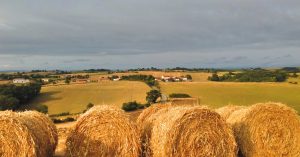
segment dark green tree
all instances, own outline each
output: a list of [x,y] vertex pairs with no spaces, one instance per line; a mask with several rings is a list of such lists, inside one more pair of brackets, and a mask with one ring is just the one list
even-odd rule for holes
[[287,77],[286,73],[277,73],[275,74],[276,82],[284,82],[287,78]]
[[219,81],[219,77],[215,72],[214,75],[213,73],[211,77],[209,77],[209,80],[214,81]]
[[44,105],[38,105],[36,108],[37,111],[42,113],[47,114],[48,112],[48,106]]
[[146,99],[149,104],[157,103],[156,102],[159,97],[161,97],[161,92],[158,90],[152,89],[154,90],[152,90],[148,92],[147,93]]
[[171,98],[191,98],[191,96],[187,94],[183,93],[173,93],[168,96]]
[[71,81],[71,77],[67,77],[66,76],[65,81],[66,84],[70,84]]
[[86,108],[87,110],[93,107],[95,105],[92,103],[88,103],[87,107]]
[[0,110],[13,110],[17,108],[19,104],[19,100],[11,96],[4,95],[0,95]]
[[122,108],[123,110],[128,111],[133,111],[138,109],[140,105],[140,104],[135,101],[131,102],[123,103]]
[[186,74],[186,78],[189,80],[192,80],[192,76],[188,74],[187,76]]

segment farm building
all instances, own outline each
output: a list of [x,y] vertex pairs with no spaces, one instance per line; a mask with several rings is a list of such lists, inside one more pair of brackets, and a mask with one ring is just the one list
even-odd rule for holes
[[41,79],[43,81],[41,82],[48,83],[49,82],[49,78],[45,78]]
[[161,76],[161,80],[165,82],[167,82],[171,81],[172,77],[168,76]]
[[177,77],[173,77],[172,79],[176,82],[180,82],[181,80],[181,78]]
[[155,77],[155,81],[161,81],[161,77]]
[[75,82],[78,83],[86,83],[90,81],[87,79],[76,79]]
[[13,83],[18,84],[19,83],[23,84],[28,83],[30,83],[30,80],[29,79],[19,78],[15,78],[17,79],[13,79]]
[[113,81],[118,81],[122,78],[114,78]]
[[186,77],[184,77],[183,76],[182,81],[188,81],[190,80]]
[[161,76],[161,81],[168,82],[180,82],[184,81],[185,82],[190,81],[192,80],[188,78],[183,76],[178,77],[176,76]]

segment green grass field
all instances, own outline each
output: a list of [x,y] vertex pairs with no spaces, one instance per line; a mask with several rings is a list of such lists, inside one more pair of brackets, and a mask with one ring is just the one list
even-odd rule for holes
[[[284,83],[240,83],[236,82],[232,83],[228,82],[212,82],[206,80],[210,73],[172,73],[172,75],[180,76],[182,75],[191,74],[194,79],[193,82],[188,82],[168,83],[160,82],[162,92],[167,95],[173,93],[186,93],[192,96],[200,99],[201,104],[206,104],[214,107],[218,107],[230,104],[239,105],[249,105],[260,102],[266,102],[270,101],[286,103],[300,112],[300,77],[296,78],[291,78]],[[35,99],[28,108],[41,104],[47,105],[49,109],[49,114],[55,114],[65,112],[75,113],[83,111],[88,103],[90,102],[94,104],[106,104],[120,106],[125,102],[133,100],[143,103],[145,103],[146,92],[150,90],[150,89],[145,83],[141,82],[117,81],[119,82],[105,81],[100,83],[78,84],[43,87],[40,96]],[[154,73],[156,77],[163,75],[170,75],[170,73],[156,72],[158,73]],[[287,83],[290,81],[298,82],[298,85]],[[145,72],[141,74],[152,74],[152,72]],[[95,77],[99,77],[98,73]]]
[[33,101],[29,107],[31,107],[39,104],[48,105],[49,114],[55,114],[65,112],[75,113],[83,111],[86,107],[86,105],[90,102],[94,104],[105,104],[121,106],[123,102],[127,102],[133,100],[140,102],[145,103],[146,91],[147,93],[150,89],[145,83],[139,82],[120,81],[116,82],[106,81],[108,82],[94,83],[87,84],[69,85],[53,86],[47,87],[43,87],[40,96]]
[[200,99],[201,104],[205,104],[209,105],[213,107],[218,107],[230,104],[237,105],[249,105],[260,102],[269,102],[267,101],[281,102],[287,104],[300,112],[300,85],[294,85],[286,83],[245,83],[207,82],[189,82],[185,83],[160,83],[163,94],[180,93],[186,93],[192,96]]

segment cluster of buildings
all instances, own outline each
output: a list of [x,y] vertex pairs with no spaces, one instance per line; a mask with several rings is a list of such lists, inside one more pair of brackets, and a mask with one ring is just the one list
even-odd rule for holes
[[160,78],[156,78],[157,81],[170,82],[186,82],[193,81],[187,77],[183,76],[178,77],[176,76],[161,76]]
[[15,80],[14,78],[12,82],[15,84],[23,84],[30,83],[30,80],[28,79],[20,78],[16,78]]
[[[81,84],[93,82],[110,81],[119,81],[121,79],[118,75],[118,77],[106,77],[102,76],[104,77],[94,78],[73,78],[72,77],[71,82]],[[155,78],[156,81],[171,82],[187,82],[192,81],[192,80],[185,76],[179,76],[181,77],[175,76],[163,76]],[[24,84],[32,82],[28,79],[20,78],[16,78],[15,80],[14,78],[12,82],[15,84]],[[43,78],[40,80],[44,83],[49,83],[50,81],[50,79],[48,78]]]
[[93,78],[81,79],[77,79],[79,78],[72,79],[72,82],[77,83],[91,83],[91,82],[95,83],[103,81],[109,81],[109,78],[107,77],[99,77],[97,78]]

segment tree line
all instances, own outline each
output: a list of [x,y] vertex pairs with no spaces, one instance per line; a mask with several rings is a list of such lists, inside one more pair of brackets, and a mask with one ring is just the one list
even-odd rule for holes
[[40,93],[41,88],[41,84],[39,83],[31,83],[27,84],[19,85],[10,84],[6,84],[0,85],[0,110],[15,110],[26,103],[27,103],[34,98]]
[[216,73],[212,74],[212,76],[208,77],[208,80],[214,81],[241,82],[285,82],[288,77],[288,73],[285,72],[281,70],[272,71],[268,70],[260,69],[256,69],[252,70],[247,70],[239,73],[235,73],[231,72],[225,74],[221,76]]
[[150,75],[129,75],[125,76],[121,76],[121,80],[136,81],[140,81],[145,82],[148,86],[152,87],[154,86],[158,86],[158,82],[156,81],[154,76]]
[[46,78],[59,78],[59,76],[44,74],[46,75],[42,74],[30,74],[20,73],[10,74],[6,74],[2,73],[4,74],[0,74],[0,79],[5,80],[12,80],[16,78],[32,79],[36,79],[37,81],[37,79]]

